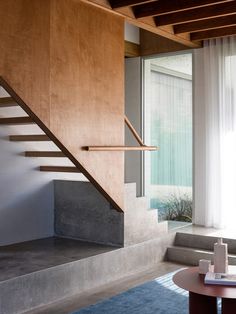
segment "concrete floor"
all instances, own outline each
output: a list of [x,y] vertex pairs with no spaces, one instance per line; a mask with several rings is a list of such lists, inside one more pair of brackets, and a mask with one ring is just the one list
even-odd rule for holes
[[0,247],[0,282],[9,279],[44,269],[67,263],[114,250],[117,248],[93,243],[89,243],[76,240],[64,239],[66,238],[51,237],[17,244]]
[[[45,268],[52,267],[102,253],[111,251],[117,249],[113,247],[102,245],[77,241],[61,238],[48,238],[2,247],[0,247],[0,281],[40,270]],[[154,269],[133,275],[89,291],[85,293],[68,298],[47,306],[26,313],[29,314],[67,314],[72,312],[81,308],[118,294],[131,288],[158,277],[172,271],[184,266],[167,262],[163,262],[156,265]],[[193,234],[229,237],[236,238],[235,231],[218,230],[211,228],[207,228],[191,225],[185,226],[179,225],[168,232],[180,232]]]
[[128,290],[129,289],[142,284],[146,282],[178,269],[185,267],[185,265],[176,264],[167,262],[163,262],[158,264],[155,268],[130,276],[118,281],[108,284],[96,289],[91,290],[85,293],[66,299],[60,301],[47,306],[36,309],[32,311],[25,312],[24,314],[67,314],[103,300]]

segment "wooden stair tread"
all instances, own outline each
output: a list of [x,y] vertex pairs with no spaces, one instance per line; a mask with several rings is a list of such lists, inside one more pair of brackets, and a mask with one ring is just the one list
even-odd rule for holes
[[14,117],[4,118],[0,118],[0,125],[6,125],[23,124],[30,124],[35,122],[29,117],[27,116],[23,117]]
[[76,168],[77,167],[71,166],[40,166],[40,171],[51,172],[67,172],[80,173],[81,171]]
[[0,98],[0,108],[9,107],[13,107],[18,106],[18,105],[12,97],[4,97]]
[[36,134],[34,135],[13,135],[9,136],[9,140],[12,141],[51,141],[49,137],[47,135],[41,134]]
[[26,157],[67,157],[62,153],[64,152],[58,151],[26,151],[25,154]]

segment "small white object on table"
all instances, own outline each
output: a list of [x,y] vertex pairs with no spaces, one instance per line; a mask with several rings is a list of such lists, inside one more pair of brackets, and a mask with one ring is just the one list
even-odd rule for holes
[[199,274],[206,274],[211,271],[211,261],[209,260],[202,259],[200,260],[199,261]]

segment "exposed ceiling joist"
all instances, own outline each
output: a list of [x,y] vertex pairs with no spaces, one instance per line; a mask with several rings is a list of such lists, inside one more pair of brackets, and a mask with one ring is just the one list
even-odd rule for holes
[[140,45],[127,41],[125,41],[125,57],[136,57],[140,56]]
[[[160,1],[156,1],[134,6],[133,9],[136,18],[143,18],[143,17],[159,15],[176,12],[178,12],[189,9],[202,7],[214,4],[227,2],[233,0],[187,0],[189,1],[183,0],[158,0]],[[138,0],[136,4],[139,4]],[[111,0],[114,1],[116,0]]]
[[152,0],[110,0],[110,4],[113,9],[129,6],[140,4],[147,3],[151,1]]
[[174,33],[177,34],[189,32],[192,32],[205,30],[217,28],[228,26],[236,25],[236,14],[232,14],[234,15],[229,15],[224,17],[214,18],[199,21],[191,22],[180,24],[174,26]]
[[116,9],[115,10],[111,8],[111,4],[109,4],[107,0],[81,0],[81,1],[92,4],[93,5],[97,7],[99,7],[105,10],[121,16],[128,22],[142,29],[144,29],[148,31],[181,44],[185,46],[186,46],[186,50],[189,46],[189,48],[198,48],[202,46],[200,42],[194,42],[190,41],[190,37],[188,34],[180,35],[175,35],[172,27],[163,28],[162,26],[161,28],[157,27],[156,26],[153,19],[151,18],[144,19],[140,20],[136,19],[131,8],[131,7]]
[[232,35],[236,35],[236,26],[230,26],[232,27],[227,27],[216,29],[191,33],[190,38],[191,36],[191,40],[196,41],[207,39],[214,38],[222,37]]
[[224,16],[236,13],[236,1],[231,1],[226,3],[211,5],[207,6],[203,8],[200,8],[192,9],[180,12],[167,14],[158,16],[155,17],[155,22],[157,26],[172,25],[186,22],[195,21],[208,18]]
[[122,16],[127,22],[131,23],[140,28],[148,31],[181,45],[181,50],[184,46],[187,48],[197,48],[202,46],[202,40],[211,38],[236,35],[236,0],[80,0],[97,6],[115,14]]

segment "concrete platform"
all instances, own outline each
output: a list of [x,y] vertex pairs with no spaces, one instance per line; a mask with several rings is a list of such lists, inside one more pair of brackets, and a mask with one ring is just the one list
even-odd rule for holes
[[0,247],[0,282],[49,268],[79,260],[114,250],[114,247],[79,241],[56,237],[51,237],[17,244]]
[[98,244],[60,238],[50,238],[23,243],[11,246],[1,247],[0,252],[0,297],[0,314],[17,314],[25,312],[41,306],[44,306],[62,299],[68,298],[102,286],[108,284],[125,277],[154,267],[164,259],[167,246],[172,245],[174,240],[174,233],[168,235],[123,248],[110,247]]
[[186,267],[185,265],[176,264],[167,262],[161,262],[156,265],[152,269],[146,270],[124,278],[103,286],[69,298],[63,299],[57,302],[51,304],[47,306],[42,307],[23,313],[26,314],[65,314],[72,313],[80,309],[96,303],[105,299],[107,299],[130,289],[137,286],[173,271]]

